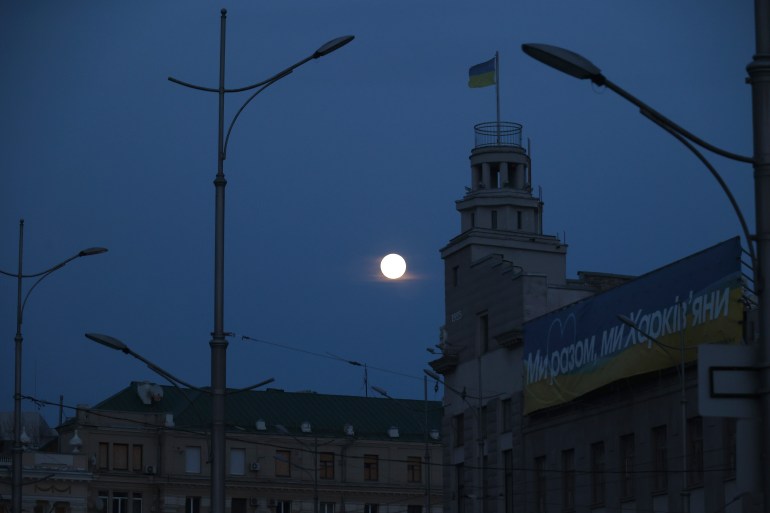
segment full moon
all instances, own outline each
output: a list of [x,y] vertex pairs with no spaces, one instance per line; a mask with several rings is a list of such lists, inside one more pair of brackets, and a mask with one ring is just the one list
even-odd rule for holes
[[393,254],[389,254],[384,257],[381,262],[380,267],[382,274],[386,277],[393,280],[397,279],[403,276],[406,270],[406,263],[403,257],[395,253]]

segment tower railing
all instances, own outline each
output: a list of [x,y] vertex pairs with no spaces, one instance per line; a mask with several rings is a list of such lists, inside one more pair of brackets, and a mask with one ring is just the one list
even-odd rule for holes
[[522,130],[522,125],[517,123],[509,122],[485,122],[474,125],[475,137],[475,148],[499,146],[505,146],[521,148]]

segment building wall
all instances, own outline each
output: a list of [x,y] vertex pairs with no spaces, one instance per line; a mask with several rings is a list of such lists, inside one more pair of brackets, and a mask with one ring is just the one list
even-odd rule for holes
[[[469,248],[464,248],[445,257],[445,313],[443,356],[430,364],[442,375],[445,385],[443,434],[444,446],[444,460],[448,463],[444,470],[444,511],[455,513],[468,512],[502,513],[506,511],[506,496],[510,508],[521,493],[519,488],[513,489],[513,482],[522,483],[523,440],[521,431],[522,351],[522,324],[528,320],[592,294],[592,290],[579,283],[569,286],[563,279],[560,266],[553,266],[554,275],[530,273],[527,267],[516,266],[499,254],[490,254],[478,261],[471,261],[472,253]],[[460,414],[463,418],[463,433],[457,433],[456,420]],[[505,419],[502,405],[507,400]],[[517,260],[526,263],[527,258]],[[506,474],[506,458],[509,469]]]
[[[561,406],[523,416],[522,363],[522,326],[527,321],[630,280],[628,276],[581,272],[577,279],[566,279],[566,246],[554,237],[542,235],[542,203],[531,195],[528,157],[521,148],[475,148],[471,155],[471,184],[456,205],[461,217],[460,232],[440,251],[445,264],[445,316],[440,347],[444,353],[430,364],[445,384],[443,429],[444,457],[444,512],[453,513],[676,511],[733,511],[736,423],[723,419],[698,417],[695,369],[687,370],[685,421],[681,409],[681,382],[674,368],[617,382]],[[520,172],[512,190],[494,177],[508,175],[510,168]],[[591,468],[601,446],[605,450],[602,471]],[[687,432],[701,425],[696,445]],[[602,498],[597,498],[599,484],[592,476],[603,476]],[[693,480],[694,470],[702,466],[702,479]],[[687,463],[687,475],[682,472],[683,455]],[[653,446],[660,461],[656,465]]]
[[[228,432],[227,445],[226,513],[315,513],[314,497],[318,497],[319,513],[400,513],[424,511],[428,495],[432,512],[439,512],[442,493],[440,442],[430,438],[427,448],[431,459],[430,490],[428,494],[428,478],[425,466],[426,443],[410,437],[407,441],[382,435],[370,440],[365,436],[345,436],[341,426],[338,434],[295,436],[274,432]],[[81,452],[88,457],[89,472],[94,476],[85,494],[88,512],[129,513],[205,513],[209,512],[210,468],[208,461],[209,442],[205,432],[174,425],[174,420],[165,413],[151,415],[132,412],[103,412],[82,409],[74,421],[61,427],[64,441],[77,430],[83,443]],[[364,464],[366,455],[378,455],[377,479],[365,479]],[[326,480],[321,470],[321,453],[333,453],[333,476]],[[285,460],[276,459],[281,451],[289,451],[289,475],[276,472]],[[112,506],[125,495],[129,510],[114,512]],[[141,499],[141,510],[130,509]],[[376,511],[364,506],[376,504]]]
[[[27,513],[86,513],[86,489],[93,476],[88,469],[88,460],[84,454],[56,454],[58,435],[54,429],[50,428],[40,413],[36,411],[21,412],[21,442],[23,450],[21,454],[21,483],[22,487],[21,504],[23,511]],[[14,434],[12,412],[0,412],[0,513],[9,513],[12,507],[12,485]]]
[[[735,422],[720,418],[702,418],[698,416],[696,368],[687,368],[685,411],[683,415],[681,397],[682,385],[679,374],[673,369],[621,381],[565,405],[522,418],[522,434],[525,441],[522,464],[527,470],[517,511],[541,511],[537,506],[535,460],[544,459],[546,498],[545,511],[682,511],[682,491],[689,496],[689,511],[715,511],[733,498],[729,493],[735,482]],[[591,448],[596,444],[604,445],[604,466],[602,472],[595,472]],[[574,485],[569,485],[568,473],[563,460],[565,451],[574,451]],[[631,461],[623,457],[622,437],[633,437]],[[665,430],[663,457],[653,431]],[[593,491],[600,478],[604,481],[604,493],[595,495]],[[567,494],[574,496],[571,508],[564,502]],[[697,424],[701,426],[701,438],[692,435]],[[624,478],[633,491],[624,495]]]

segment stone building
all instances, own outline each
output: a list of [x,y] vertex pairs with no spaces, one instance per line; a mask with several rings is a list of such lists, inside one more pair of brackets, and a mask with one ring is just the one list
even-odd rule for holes
[[[556,391],[557,401],[533,408],[524,403],[533,395],[525,369],[527,344],[541,342],[544,358],[551,357],[544,334],[532,328],[537,320],[574,304],[588,304],[600,298],[614,299],[613,291],[632,290],[638,281],[628,276],[581,272],[575,280],[566,277],[567,246],[558,237],[542,233],[543,203],[534,193],[529,155],[521,143],[521,126],[513,123],[486,123],[475,126],[476,141],[470,155],[470,184],[456,205],[460,216],[460,233],[440,250],[445,268],[445,319],[441,331],[441,356],[429,363],[445,385],[443,430],[444,436],[444,511],[448,513],[479,513],[613,511],[707,511],[705,504],[733,507],[735,471],[735,420],[699,417],[695,364],[696,350],[689,347],[684,367],[675,353],[653,367],[616,376],[604,370],[597,372],[599,385],[574,391],[572,382]],[[737,302],[743,295],[740,286],[731,288],[731,315],[740,332],[744,309]],[[606,315],[628,314],[623,305],[603,304]]]
[[[77,453],[61,454],[57,446],[59,438],[56,430],[52,429],[38,412],[22,412],[21,423],[21,440],[24,451],[22,455],[22,467],[24,471],[24,479],[22,508],[29,513],[69,513],[73,511],[85,511],[85,501],[88,485],[92,478],[86,456]],[[0,416],[0,512],[7,513],[11,510],[11,484],[13,436],[13,414],[2,412]]]
[[[441,409],[440,402],[269,391],[230,391],[227,398],[226,513],[418,513],[439,511],[442,496],[440,431]],[[78,457],[84,484],[79,490],[79,496],[52,509],[59,513],[207,513],[210,509],[209,433],[211,400],[208,390],[170,387],[144,382],[136,382],[93,407],[79,407],[76,415],[59,426],[61,451],[76,454],[46,454],[45,458]],[[59,477],[49,476],[32,461],[25,459],[25,495],[34,475],[56,481]],[[24,496],[25,511],[32,513],[33,498]],[[49,501],[39,513],[50,513],[54,504]]]

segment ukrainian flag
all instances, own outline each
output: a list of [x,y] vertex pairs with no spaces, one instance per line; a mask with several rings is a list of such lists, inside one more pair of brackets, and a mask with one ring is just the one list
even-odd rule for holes
[[472,88],[484,87],[496,84],[496,76],[495,69],[496,59],[493,58],[488,61],[472,66],[469,70],[469,80],[468,85]]

